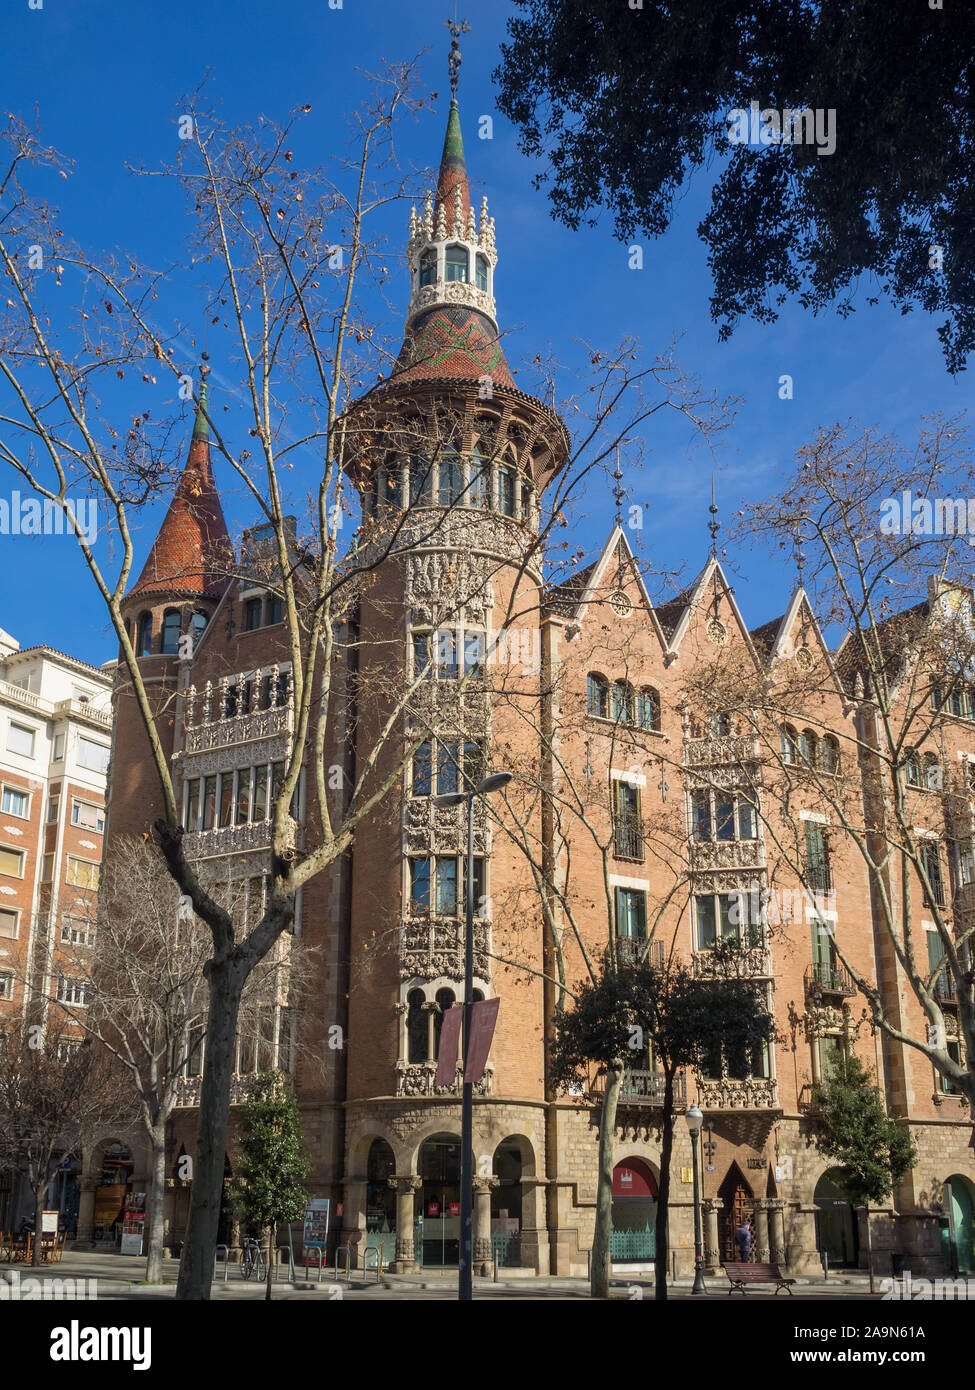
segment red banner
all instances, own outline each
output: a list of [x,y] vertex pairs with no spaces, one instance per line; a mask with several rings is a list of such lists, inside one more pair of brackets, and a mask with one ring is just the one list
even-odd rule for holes
[[446,1011],[443,1016],[439,1044],[437,1068],[434,1085],[441,1086],[453,1085],[456,1075],[459,1042],[463,1018],[463,1006],[455,1005]]
[[472,1017],[470,1042],[464,1077],[465,1083],[476,1083],[483,1074],[487,1061],[495,1030],[500,1002],[498,996],[488,1000],[475,1001],[472,1008]]

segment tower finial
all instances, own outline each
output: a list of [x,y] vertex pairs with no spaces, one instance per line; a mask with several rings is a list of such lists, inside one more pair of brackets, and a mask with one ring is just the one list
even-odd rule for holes
[[718,549],[718,537],[721,527],[718,519],[718,510],[715,501],[714,475],[712,471],[711,480],[711,502],[708,510],[711,518],[708,524],[708,528],[711,538],[710,554],[712,559],[717,559]]
[[622,486],[622,472],[620,466],[620,451],[618,445],[616,451],[616,465],[613,474],[615,484],[613,493],[616,505],[616,526],[622,528],[622,504],[625,498],[625,490]]
[[208,364],[209,356],[208,352],[204,350],[201,355],[200,384],[192,439],[209,439],[209,425],[207,411],[207,379],[210,369]]
[[801,514],[796,523],[794,530],[794,553],[797,575],[797,588],[801,589],[803,585],[803,573],[806,561],[803,548],[802,523],[804,518]]
[[470,31],[470,24],[465,20],[458,24],[456,17],[456,7],[453,19],[446,22],[445,26],[451,34],[451,47],[448,62],[449,81],[452,101],[456,101],[456,95],[459,72],[462,61],[458,37]]

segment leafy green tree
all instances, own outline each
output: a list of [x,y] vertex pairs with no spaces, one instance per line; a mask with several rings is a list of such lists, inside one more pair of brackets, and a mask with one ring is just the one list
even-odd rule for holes
[[[975,240],[971,236],[975,197],[970,174],[975,108],[969,98],[975,47],[975,6],[890,3],[886,0],[679,0],[516,0],[523,14],[512,19],[497,72],[500,110],[519,128],[521,149],[547,162],[537,182],[548,182],[553,215],[570,227],[594,223],[600,208],[609,210],[620,238],[665,233],[693,170],[717,169],[710,208],[697,230],[707,246],[714,283],[710,309],[724,340],[743,316],[770,323],[788,294],[815,312],[833,303],[843,316],[853,311],[858,278],[867,274],[904,314],[916,306],[945,317],[938,330],[949,371],[961,371],[975,341]],[[824,138],[817,143],[778,142],[771,122],[760,127],[765,143],[731,143],[729,117],[755,103],[759,112],[819,110]]]
[[[642,1053],[648,1044],[663,1079],[660,1177],[656,1218],[655,1291],[657,1300],[667,1299],[668,1214],[678,1073],[691,1068],[702,1070],[705,1060],[723,1048],[727,1056],[747,1058],[771,1036],[774,1023],[758,987],[743,979],[699,979],[680,960],[661,968],[645,964],[610,968],[607,960],[600,980],[579,985],[572,1010],[563,1011],[557,1020],[552,1060],[553,1078],[566,1085],[591,1062],[620,1078],[633,1052]],[[611,1225],[613,1123],[600,1125],[599,1170],[593,1261],[608,1256]]]
[[241,1108],[242,1132],[240,1142],[243,1158],[237,1169],[242,1185],[237,1200],[243,1221],[261,1232],[267,1244],[267,1276],[266,1299],[271,1298],[275,1233],[279,1222],[295,1222],[303,1216],[306,1199],[304,1183],[309,1167],[302,1153],[302,1139],[297,1102],[287,1077],[281,1071],[271,1070],[258,1074],[250,1098]]

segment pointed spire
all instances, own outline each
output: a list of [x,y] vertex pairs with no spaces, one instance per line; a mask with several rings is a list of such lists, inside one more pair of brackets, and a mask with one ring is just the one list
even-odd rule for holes
[[177,488],[137,582],[129,591],[129,595],[169,592],[219,595],[227,585],[233,552],[211,466],[209,432],[207,417],[206,353],[203,362],[197,410],[186,463]]
[[453,98],[450,105],[436,192],[436,208],[438,219],[441,212],[448,227],[452,227],[455,218],[461,221],[462,228],[466,225],[471,209],[469,188],[460,122],[458,102]]

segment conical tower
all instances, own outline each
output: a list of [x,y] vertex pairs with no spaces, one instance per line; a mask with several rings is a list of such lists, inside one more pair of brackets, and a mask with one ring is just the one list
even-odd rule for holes
[[[122,611],[139,664],[167,758],[173,753],[175,695],[181,685],[180,668],[192,659],[230,578],[234,554],[211,467],[206,370],[204,366],[191,439],[184,468],[171,502],[137,580],[123,600]],[[116,712],[114,743],[126,749],[125,761],[112,771],[109,834],[143,834],[163,811],[158,781],[141,715],[137,709],[124,664],[119,661],[114,697]]]

